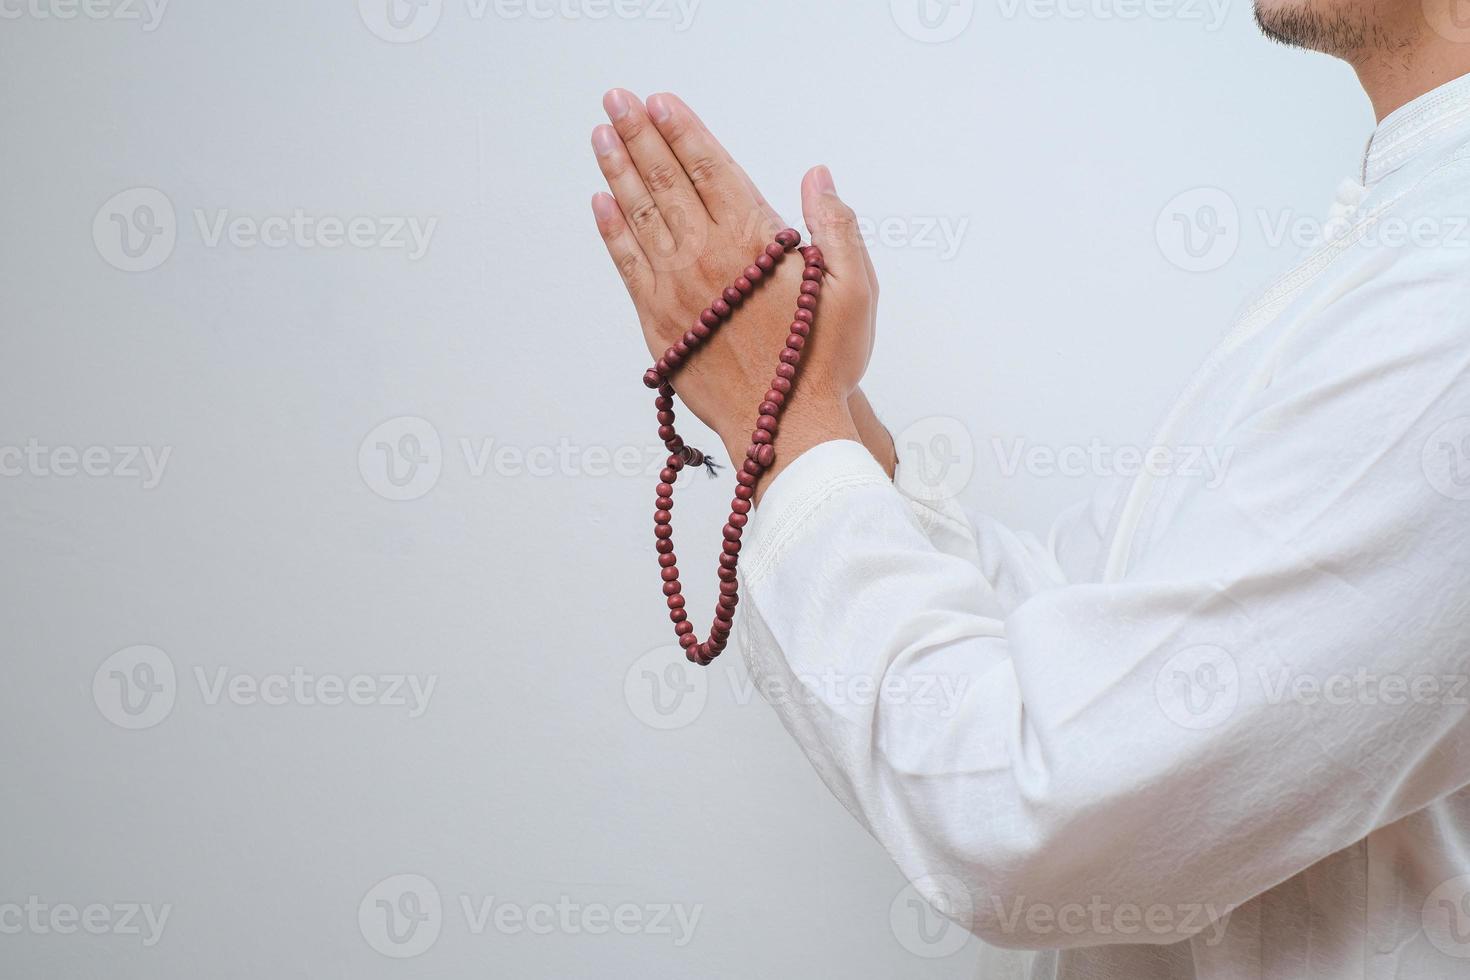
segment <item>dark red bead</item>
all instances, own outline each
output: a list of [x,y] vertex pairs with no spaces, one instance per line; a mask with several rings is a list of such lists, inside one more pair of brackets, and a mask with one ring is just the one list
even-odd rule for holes
[[712,328],[717,327],[721,324],[722,320],[720,316],[712,309],[708,308],[701,313],[699,318],[701,323],[706,326]]
[[669,617],[672,622],[676,624],[687,621],[688,615],[687,610],[683,609],[674,609],[669,611]]
[[670,566],[662,569],[661,574],[662,581],[669,582],[676,581],[680,578],[677,566]]
[[802,276],[803,280],[808,281],[813,281],[818,282],[822,280],[824,275],[821,269],[809,265],[804,268]]
[[655,511],[654,518],[655,524],[668,524],[671,519],[671,514],[669,510],[665,509],[660,509]]
[[736,279],[733,285],[742,295],[748,295],[754,290],[754,284],[749,278],[742,275]]
[[752,443],[756,445],[772,442],[773,438],[772,433],[765,430],[757,429],[752,432]]
[[797,306],[803,309],[812,310],[816,308],[817,304],[817,300],[814,296],[803,294],[798,297]]
[[766,403],[772,403],[778,406],[783,406],[785,401],[785,395],[773,388],[765,392],[764,399]]
[[788,250],[795,247],[800,242],[801,238],[800,234],[794,229],[790,228],[786,228],[776,234],[775,238],[775,242]]
[[723,300],[732,307],[738,306],[743,299],[742,293],[733,286],[725,288],[722,294]]
[[659,565],[662,567],[669,567],[677,564],[677,556],[672,552],[660,554],[658,558]]
[[643,379],[644,384],[650,388],[658,388],[663,382],[663,376],[656,368],[652,368],[645,372]]
[[756,481],[756,477],[743,469],[736,476],[738,486],[736,492],[738,495],[740,487],[753,487]]
[[771,381],[771,389],[783,395],[790,393],[792,385],[789,378],[782,376],[778,376]]
[[693,349],[699,345],[701,338],[691,329],[685,333],[681,339],[681,343],[684,345],[686,350]]
[[[733,569],[737,568],[738,560],[735,556],[725,555],[722,554],[719,558],[719,566],[722,568]],[[746,503],[743,501],[736,501],[742,503]]]
[[675,420],[675,413],[671,411],[659,411],[656,415],[656,420],[662,425],[672,424]]
[[728,318],[732,312],[732,307],[727,301],[722,298],[714,301],[711,305],[711,309],[723,320]]
[[681,593],[681,585],[676,581],[663,583],[663,594],[666,596],[672,596]]
[[686,340],[689,336],[693,336],[698,341],[706,340],[713,332],[711,327],[701,322],[697,322],[686,335]]
[[676,369],[682,365],[683,357],[680,353],[671,347],[660,361],[661,364],[667,364],[671,370]]
[[801,351],[804,347],[806,339],[803,335],[794,332],[788,336],[786,347],[794,351]]
[[728,568],[722,567],[717,570],[717,578],[721,581],[735,581],[738,574],[734,568]]
[[743,529],[746,525],[749,519],[747,514],[732,513],[728,519],[728,523],[734,527]]
[[764,468],[769,468],[775,462],[775,453],[774,446],[770,445],[762,445],[757,452],[756,461]]
[[667,524],[655,525],[654,533],[656,538],[662,540],[671,538],[672,534],[672,527]]
[[821,249],[815,245],[809,245],[800,249],[800,253],[807,265],[822,265],[823,255]]
[[776,372],[779,380],[784,380],[789,384],[794,377],[796,372],[794,366],[788,363],[782,363],[777,366]]
[[693,635],[691,626],[691,632],[684,634],[679,637],[679,643],[687,650],[697,647],[699,641]]
[[735,488],[734,492],[735,498],[749,503],[753,495],[753,481],[749,484],[740,484]]
[[750,501],[737,498],[732,503],[732,512],[737,515],[745,515],[749,513],[751,506]]
[[669,486],[668,494],[672,494],[672,485],[677,477],[677,471],[673,466],[669,466],[660,471],[660,477],[661,483],[659,489],[659,493],[667,495],[663,489],[664,486]]
[[798,309],[794,315],[795,319],[810,324],[814,323],[814,314],[811,310],[803,309]]
[[757,429],[773,433],[777,431],[777,420],[774,415],[766,414],[762,414],[757,421]]
[[810,332],[810,324],[800,320],[795,320],[790,326],[790,333],[804,337],[808,336]]
[[763,253],[756,259],[754,264],[765,273],[769,273],[775,266],[775,260],[769,253]]
[[670,510],[673,505],[673,500],[671,496],[661,496],[656,497],[655,505],[657,509]]
[[723,551],[727,554],[738,554],[740,550],[740,541],[734,541],[726,540],[723,545]]
[[821,290],[821,285],[816,282],[803,282],[800,290],[801,295],[812,296],[816,296],[820,294]]
[[786,250],[776,243],[773,243],[766,246],[765,253],[768,257],[774,259],[782,257]]
[[666,599],[666,604],[671,610],[676,609],[682,609],[686,607],[686,599],[680,594],[668,595]]
[[671,538],[661,538],[656,540],[656,551],[661,554],[672,554],[674,546]]
[[725,618],[717,618],[714,622],[713,628],[717,631],[727,633],[733,626],[733,621]]
[[722,582],[719,587],[721,594],[726,595],[732,595],[738,592],[738,582]]
[[759,282],[764,277],[765,271],[756,264],[752,264],[743,271],[743,276],[753,283]]
[[673,425],[662,425],[657,429],[659,440],[666,441],[670,439],[676,434]]
[[692,624],[686,621],[676,624],[675,625],[675,631],[677,635],[681,636],[692,634],[694,628]]
[[788,346],[781,351],[779,358],[785,365],[795,366],[800,361],[800,352],[792,347]]

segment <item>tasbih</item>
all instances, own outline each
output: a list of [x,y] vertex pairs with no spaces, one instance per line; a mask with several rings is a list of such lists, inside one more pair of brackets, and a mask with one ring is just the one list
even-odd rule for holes
[[748,523],[756,482],[775,461],[774,440],[785,405],[793,387],[802,352],[814,324],[824,269],[821,250],[813,244],[799,249],[805,263],[796,311],[773,377],[760,405],[745,460],[737,473],[731,512],[723,530],[723,544],[718,566],[719,597],[708,639],[700,642],[688,617],[672,535],[671,515],[674,485],[685,466],[706,466],[713,475],[715,463],[706,453],[685,444],[674,428],[674,388],[669,378],[724,323],[761,280],[772,273],[788,252],[798,248],[802,236],[790,227],[778,233],[773,241],[699,316],[697,321],[643,376],[644,385],[657,391],[656,404],[659,437],[670,452],[656,488],[654,531],[663,591],[678,641],[690,661],[705,667],[725,649],[739,600],[737,570],[743,531]]

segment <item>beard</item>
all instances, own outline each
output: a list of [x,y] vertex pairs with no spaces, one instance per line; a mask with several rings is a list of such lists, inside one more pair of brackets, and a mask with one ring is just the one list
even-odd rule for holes
[[1336,56],[1350,61],[1380,44],[1381,40],[1363,9],[1352,2],[1344,4],[1339,0],[1291,0],[1279,6],[1257,0],[1254,9],[1255,22],[1266,37],[1281,44]]

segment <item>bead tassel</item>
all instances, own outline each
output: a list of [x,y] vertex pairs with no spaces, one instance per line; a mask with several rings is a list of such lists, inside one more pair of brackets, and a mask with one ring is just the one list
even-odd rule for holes
[[739,464],[730,515],[725,525],[718,572],[720,596],[707,640],[699,641],[688,618],[672,536],[673,487],[685,466],[706,466],[714,473],[714,463],[701,451],[685,444],[674,428],[674,389],[669,379],[719,328],[787,254],[800,246],[800,233],[790,228],[783,230],[697,318],[694,325],[643,375],[644,385],[657,391],[655,402],[660,437],[669,453],[656,489],[654,531],[664,595],[676,636],[690,661],[705,667],[725,649],[739,600],[737,569],[743,532],[748,523],[755,486],[760,476],[773,465],[776,455],[774,440],[812,326],[823,279],[822,251],[813,244],[799,249],[805,264],[797,307],[786,344],[780,353],[775,374],[757,409],[757,419],[745,460]]

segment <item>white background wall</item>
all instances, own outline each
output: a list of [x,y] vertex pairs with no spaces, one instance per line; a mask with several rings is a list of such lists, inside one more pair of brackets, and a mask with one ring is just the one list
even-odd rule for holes
[[[606,87],[678,91],[708,119],[780,210],[796,219],[799,175],[823,161],[859,212],[888,230],[873,251],[885,292],[869,388],[893,427],[925,443],[945,416],[964,424],[954,451],[966,502],[1036,531],[1103,474],[1048,475],[1036,464],[1007,475],[994,447],[1137,446],[1237,306],[1297,251],[1278,228],[1322,212],[1340,175],[1352,172],[1372,119],[1346,68],[1260,41],[1241,0],[1213,11],[1201,0],[984,0],[934,8],[959,35],[941,44],[910,35],[916,1],[702,0],[688,21],[668,2],[576,0],[533,18],[522,3],[428,0],[405,43],[383,18],[388,0],[236,4],[175,1],[162,10],[67,7],[67,0],[0,0],[0,623],[7,677],[0,687],[0,974],[15,978],[546,977],[958,977],[974,975],[977,944],[924,939],[898,873],[825,791],[732,657],[687,678],[678,673],[649,552],[652,422],[637,324],[591,224],[587,198],[601,183],[587,144]],[[288,234],[283,248],[247,244],[250,227],[298,211],[313,222],[364,218],[359,241],[374,244],[399,218],[434,226],[423,255],[373,244],[324,247],[332,223]],[[711,567],[725,488],[681,497],[687,567]],[[435,684],[426,704],[322,704],[337,683],[389,701],[392,674]],[[404,944],[394,944],[378,901],[401,902],[407,888],[428,917]],[[169,908],[161,938],[128,934],[112,905]],[[1175,210],[1203,234],[1215,205],[1218,244],[1189,271]],[[396,488],[377,445],[413,451],[425,462]],[[326,691],[272,690],[269,704],[250,686],[296,672],[328,684]],[[168,454],[160,480],[131,475],[130,452]],[[101,903],[93,927],[65,934],[67,910]],[[713,578],[690,576],[696,606],[711,601]],[[937,222],[960,235],[947,251],[925,231]],[[632,934],[592,935],[606,913]],[[134,221],[131,259],[115,221]],[[674,913],[700,916],[687,937]]]

